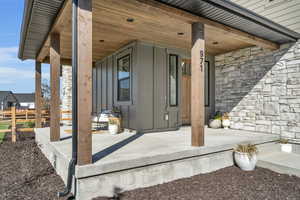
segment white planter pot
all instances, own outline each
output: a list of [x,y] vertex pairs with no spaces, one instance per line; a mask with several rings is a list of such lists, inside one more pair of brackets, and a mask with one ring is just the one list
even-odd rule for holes
[[221,128],[222,124],[221,120],[217,119],[213,119],[209,121],[209,127],[212,128],[216,129]]
[[236,163],[242,170],[246,171],[250,171],[254,170],[257,162],[257,158],[256,154],[250,157],[249,154],[245,153],[238,152],[234,152],[234,158]]
[[228,129],[230,125],[230,120],[228,119],[224,119],[226,120],[222,120],[222,126],[225,128],[223,129]]
[[114,124],[110,124],[108,127],[110,134],[114,134],[112,135],[118,134],[118,125]]
[[280,144],[282,153],[283,152],[290,153],[292,152],[292,144]]

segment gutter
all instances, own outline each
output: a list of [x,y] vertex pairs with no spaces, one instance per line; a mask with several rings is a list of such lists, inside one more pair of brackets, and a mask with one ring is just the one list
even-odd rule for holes
[[23,13],[24,11],[23,17],[23,21],[21,26],[20,39],[19,49],[18,56],[19,59],[24,60],[23,55],[24,51],[25,41],[27,37],[29,22],[31,21],[32,7],[33,9],[34,0],[25,0],[24,2],[24,6]]
[[72,158],[69,164],[68,171],[67,185],[65,189],[65,191],[61,192],[58,193],[58,197],[62,197],[66,196],[71,192],[72,186],[72,180],[74,176],[74,184],[75,182],[74,188],[74,192],[73,197],[76,197],[76,185],[75,168],[77,164],[78,144],[78,115],[77,117],[78,111],[78,103],[77,99],[78,95],[77,92],[78,84],[77,80],[78,78],[77,73],[78,75],[78,61],[77,63],[78,57],[77,47],[78,39],[78,28],[77,30],[78,14],[77,12],[78,8],[78,0],[73,0],[72,7]]

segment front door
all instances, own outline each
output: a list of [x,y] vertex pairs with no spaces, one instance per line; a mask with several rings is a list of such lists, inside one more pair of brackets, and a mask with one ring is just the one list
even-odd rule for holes
[[[181,115],[182,125],[190,125],[191,123],[191,60],[189,59],[182,59],[182,69],[181,90]],[[205,61],[205,89],[204,93],[205,97],[205,112],[209,112],[209,105],[210,83],[209,85],[210,77],[209,79],[210,74],[210,70],[209,61]]]
[[182,70],[181,89],[181,116],[182,124],[185,125],[190,125],[191,123],[191,80],[191,73],[190,69],[191,61],[188,59],[182,59]]

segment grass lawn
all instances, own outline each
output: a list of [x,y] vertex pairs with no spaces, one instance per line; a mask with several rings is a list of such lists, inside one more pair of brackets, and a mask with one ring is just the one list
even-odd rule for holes
[[[8,129],[9,128],[9,124],[7,123],[0,123],[0,130]],[[5,135],[5,133],[0,133],[0,144],[2,142]]]
[[[10,123],[4,122],[0,122],[0,130],[2,130],[9,129],[10,125]],[[32,125],[31,125],[27,123],[17,123],[17,125],[20,125],[24,128],[32,128]],[[0,133],[0,143],[2,142],[6,133]]]

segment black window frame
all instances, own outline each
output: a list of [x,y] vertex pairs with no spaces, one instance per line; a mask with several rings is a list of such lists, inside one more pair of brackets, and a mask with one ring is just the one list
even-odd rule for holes
[[[118,102],[130,102],[131,100],[131,88],[132,90],[131,83],[131,72],[132,68],[131,61],[131,53],[129,53],[117,59],[116,77],[117,85],[116,92],[117,90],[117,97],[116,97]],[[119,86],[119,61],[127,57],[128,57],[129,61],[129,99],[123,100],[121,100],[119,94],[120,96],[119,91],[120,87]]]
[[[205,101],[205,107],[209,107],[210,106],[210,62],[209,61],[205,61],[205,66],[204,66],[204,69],[205,69],[205,75],[206,75],[206,70],[207,70],[207,86],[206,85],[204,85],[204,90],[206,89],[206,87],[207,87],[207,97],[205,93],[205,91],[204,91],[204,94],[205,94],[205,100],[206,100],[206,98],[207,98],[207,102]],[[206,64],[207,64],[207,67],[206,67]],[[204,75],[204,78],[206,78]],[[206,79],[205,82],[206,82]]]
[[[179,97],[178,91],[179,93],[179,76],[178,78],[179,74],[178,72],[179,66],[179,56],[175,54],[169,54],[169,58],[168,71],[168,80],[169,84],[168,88],[169,90],[169,106],[172,107],[178,107],[179,102],[178,95]],[[171,61],[172,57],[176,57],[176,87],[175,85],[176,89],[176,104],[172,104],[171,93]]]

